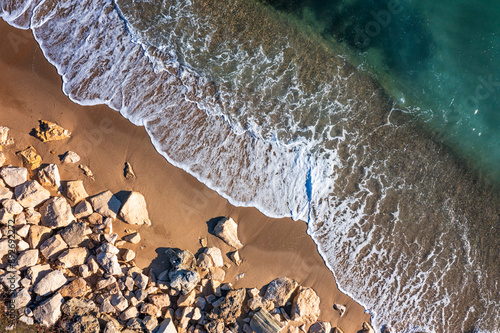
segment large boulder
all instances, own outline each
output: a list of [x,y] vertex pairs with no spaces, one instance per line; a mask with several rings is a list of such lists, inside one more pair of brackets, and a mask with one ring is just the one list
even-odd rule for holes
[[113,218],[114,220],[120,210],[121,202],[113,195],[111,191],[107,190],[89,198],[89,200],[93,207],[94,211],[104,216]]
[[75,217],[72,213],[71,207],[67,201],[64,197],[53,197],[46,202],[43,206],[41,210],[42,216],[41,220],[42,224],[48,227],[53,228],[58,228],[67,226],[74,221],[75,221]]
[[320,299],[314,290],[311,288],[300,287],[299,291],[295,297],[293,301],[292,310],[292,320],[297,321],[303,322],[308,324],[316,322],[320,314]]
[[21,184],[27,181],[28,171],[27,169],[23,167],[19,167],[7,166],[8,167],[3,167],[0,171],[0,175],[3,179],[6,184],[11,187],[16,187]]
[[41,186],[36,180],[28,181],[16,186],[15,191],[16,200],[25,208],[33,208],[42,203],[50,198],[50,192],[46,189]]
[[146,201],[143,195],[137,192],[132,192],[126,200],[121,209],[119,214],[121,219],[130,224],[141,225],[145,224],[147,225],[151,225],[146,205]]
[[34,317],[37,322],[44,326],[50,327],[55,325],[55,324],[59,319],[61,315],[61,307],[64,302],[63,297],[58,293],[52,297],[41,304],[34,309],[33,314]]
[[270,301],[274,302],[276,307],[281,307],[285,305],[298,286],[298,283],[291,279],[287,277],[281,277],[274,280],[268,285],[264,298]]
[[242,243],[238,240],[237,231],[238,226],[232,218],[228,217],[222,217],[214,228],[214,234],[225,242],[229,245],[237,249],[239,249],[243,247]]

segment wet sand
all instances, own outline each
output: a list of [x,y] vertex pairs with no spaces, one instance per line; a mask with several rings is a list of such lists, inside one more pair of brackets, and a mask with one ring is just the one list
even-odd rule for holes
[[[182,170],[171,165],[155,151],[143,127],[134,126],[117,112],[105,106],[85,107],[73,103],[61,91],[62,82],[54,67],[47,62],[29,31],[17,30],[0,21],[0,32],[0,125],[11,128],[10,134],[16,141],[15,146],[8,149],[7,161],[18,165],[21,159],[13,153],[30,145],[34,146],[44,159],[44,163],[58,163],[63,180],[82,179],[90,196],[108,188],[115,193],[124,190],[135,190],[145,195],[152,223],[151,227],[144,226],[139,228],[116,221],[115,228],[121,235],[125,229],[140,229],[142,243],[129,247],[137,251],[137,264],[141,267],[152,267],[157,271],[162,271],[161,252],[165,247],[176,247],[196,252],[199,248],[199,237],[208,237],[208,246],[219,246],[225,254],[232,250],[220,240],[208,233],[208,221],[219,216],[231,216],[239,225],[239,238],[245,246],[240,252],[243,262],[241,266],[232,265],[225,278],[236,287],[262,287],[276,277],[285,276],[291,277],[304,286],[312,287],[321,298],[321,320],[329,321],[346,332],[357,332],[370,317],[359,304],[340,292],[336,286],[333,275],[325,265],[310,237],[306,233],[306,223],[285,218],[277,219],[268,218],[253,208],[235,207],[219,195]],[[42,143],[29,134],[41,119],[54,121],[73,132],[72,138],[64,141]],[[58,156],[72,149],[82,157],[81,163],[90,167],[95,176],[95,182],[85,177],[77,165],[61,165]],[[138,178],[126,180],[123,175],[124,164],[128,160],[132,165]],[[334,303],[347,304],[347,313],[341,318],[332,307]],[[242,273],[246,275],[236,282],[235,276]]]

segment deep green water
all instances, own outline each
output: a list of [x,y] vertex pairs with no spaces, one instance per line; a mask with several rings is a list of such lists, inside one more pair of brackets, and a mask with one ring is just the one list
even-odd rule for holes
[[500,2],[488,0],[431,1],[365,0],[344,1],[332,0],[261,0],[279,10],[298,18],[303,24],[333,46],[340,42],[351,56],[361,67],[372,73],[390,94],[399,101],[401,106],[413,113],[425,123],[425,127],[467,164],[477,170],[485,181],[500,182],[500,37]]

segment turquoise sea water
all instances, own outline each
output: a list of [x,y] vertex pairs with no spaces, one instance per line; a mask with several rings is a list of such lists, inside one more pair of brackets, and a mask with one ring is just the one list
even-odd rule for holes
[[341,43],[363,68],[375,75],[384,88],[405,107],[422,120],[431,131],[460,157],[489,181],[500,181],[500,2],[488,0],[475,1],[469,0],[414,1],[396,0],[354,0],[350,1],[320,0],[261,0],[279,10],[298,18],[316,33],[332,43]]

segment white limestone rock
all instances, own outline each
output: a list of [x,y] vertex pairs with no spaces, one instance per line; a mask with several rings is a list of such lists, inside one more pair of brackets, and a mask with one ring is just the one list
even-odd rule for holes
[[50,192],[46,189],[41,186],[36,180],[28,181],[20,185],[15,188],[15,193],[16,199],[23,207],[28,208],[33,208],[42,203],[50,198]]
[[9,189],[7,187],[1,186],[0,187],[0,202],[7,199],[11,199],[14,197],[14,193]]
[[61,287],[66,284],[67,280],[62,271],[58,270],[53,270],[42,278],[34,287],[33,290],[36,294],[42,296],[46,296],[55,291]]
[[21,228],[17,229],[17,231],[16,232],[19,237],[24,238],[29,234],[30,226],[31,225],[23,225]]
[[89,216],[93,213],[93,209],[91,204],[87,201],[86,200],[82,200],[75,206],[74,210],[74,214],[75,218],[80,219],[85,218]]
[[0,223],[1,225],[5,225],[14,224],[14,215],[11,214],[7,212],[8,211],[4,208],[1,208],[0,211]]
[[121,257],[124,262],[128,262],[134,259],[136,255],[134,251],[126,248]]
[[238,226],[232,218],[228,217],[223,217],[217,224],[214,229],[214,234],[225,242],[229,245],[237,249],[241,249],[243,246],[239,240],[237,234],[237,230]]
[[40,251],[42,255],[45,259],[50,260],[54,259],[59,256],[62,252],[68,248],[68,246],[66,242],[65,242],[60,234],[56,234],[45,241],[40,247]]
[[139,232],[137,232],[123,236],[123,238],[122,239],[133,244],[136,244],[140,242],[141,238]]
[[123,205],[120,211],[120,217],[126,222],[130,224],[141,225],[145,224],[149,226],[151,223],[147,209],[145,199],[143,195],[137,192],[131,192],[131,193]]
[[71,207],[67,201],[64,197],[53,197],[46,202],[41,209],[42,217],[41,221],[43,225],[52,228],[58,228],[68,226],[71,222],[75,221],[75,217],[72,213]]
[[62,159],[61,158],[62,163],[67,164],[71,163],[72,164],[78,163],[80,160],[80,156],[76,153],[72,151],[67,151],[69,152],[66,152]]
[[223,259],[222,254],[220,249],[216,247],[208,247],[210,248],[206,248],[204,252],[211,257],[215,267],[223,267],[224,263],[223,264]]
[[26,223],[31,224],[39,224],[39,223],[41,219],[41,214],[38,212],[33,209],[35,208],[29,207],[25,209],[25,217]]
[[111,275],[118,275],[122,274],[121,268],[118,262],[118,259],[116,255],[111,253],[102,252],[97,255],[97,261],[106,272]]
[[0,175],[8,186],[13,187],[15,187],[27,181],[28,172],[27,168],[22,167],[18,167],[8,166],[7,167],[3,167],[0,171]]
[[12,199],[7,199],[2,202],[2,204],[6,211],[10,214],[16,215],[22,213],[23,211],[23,206],[20,205],[16,200]]
[[38,264],[40,265],[36,265],[29,268],[28,269],[26,273],[26,277],[30,279],[32,284],[35,285],[44,277],[49,273],[52,271],[52,270],[49,264]]
[[0,167],[2,167],[6,161],[6,157],[4,153],[0,152]]
[[87,249],[82,247],[77,247],[75,248],[71,248],[63,252],[58,258],[58,262],[65,268],[70,268],[81,265],[85,263],[89,253]]
[[67,192],[67,196],[73,203],[77,203],[84,199],[88,197],[88,193],[86,191],[82,180],[78,180],[74,181],[68,181],[66,185]]
[[31,296],[27,288],[23,288],[16,291],[15,291],[11,298],[11,302],[13,303],[13,308],[16,309],[20,309],[27,306],[31,300]]
[[292,320],[306,323],[307,324],[311,324],[316,322],[320,314],[320,299],[312,288],[300,287],[299,291],[295,297],[293,301],[292,310]]
[[113,195],[111,191],[107,190],[89,198],[89,200],[92,205],[94,211],[104,216],[109,217],[116,219],[116,216],[120,210],[121,202]]
[[39,251],[37,249],[33,249],[31,250],[27,250],[19,254],[15,267],[20,270],[24,270],[25,269],[33,266],[37,263],[39,255]]
[[61,316],[61,307],[64,302],[63,298],[58,292],[54,296],[47,300],[43,303],[35,308],[33,312],[34,319],[40,324],[44,326],[49,327],[54,326]]
[[50,164],[45,167],[39,170],[38,173],[38,178],[41,185],[59,191],[61,190],[61,180],[59,172],[57,165],[53,164]]

